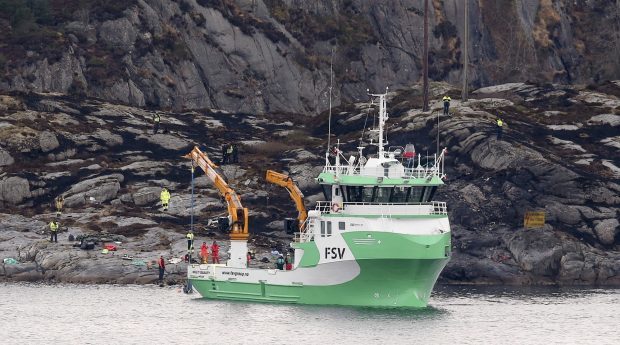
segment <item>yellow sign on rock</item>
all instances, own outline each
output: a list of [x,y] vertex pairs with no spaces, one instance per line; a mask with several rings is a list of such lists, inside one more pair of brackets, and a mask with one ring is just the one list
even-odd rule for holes
[[545,212],[543,211],[527,211],[524,216],[524,227],[527,228],[539,228],[544,226],[545,222]]

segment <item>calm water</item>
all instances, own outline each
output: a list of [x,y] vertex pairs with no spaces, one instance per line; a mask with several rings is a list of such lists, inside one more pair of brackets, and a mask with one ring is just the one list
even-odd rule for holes
[[152,286],[103,286],[0,284],[0,344],[261,344],[488,344],[620,344],[620,290],[592,289],[518,289],[463,287],[455,288],[439,287],[432,298],[431,307],[423,310],[401,310],[257,304],[201,300],[197,294],[185,295],[177,288],[160,288]]

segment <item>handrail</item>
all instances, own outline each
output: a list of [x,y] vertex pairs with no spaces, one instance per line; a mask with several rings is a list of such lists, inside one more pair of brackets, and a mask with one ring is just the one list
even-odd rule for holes
[[[433,201],[429,202],[409,203],[382,203],[360,202],[350,202],[338,203],[339,211],[346,214],[347,206],[374,206],[380,209],[393,206],[432,206],[432,210],[428,212],[410,213],[408,214],[421,215],[447,215],[447,206],[446,202],[438,201]],[[314,210],[318,211],[322,214],[327,213],[331,213],[334,203],[330,201],[318,201]]]
[[[437,155],[429,156],[435,162],[430,166],[426,166],[422,164],[422,160],[419,154],[416,166],[411,168],[403,166],[403,174],[400,178],[407,179],[429,179],[435,176],[441,179],[445,178],[444,167],[444,159],[447,151],[445,148],[438,157]],[[353,167],[346,165],[335,165],[328,163],[324,167],[323,172],[333,174],[337,176],[343,175],[346,176],[357,176],[361,175],[361,168],[357,165]]]

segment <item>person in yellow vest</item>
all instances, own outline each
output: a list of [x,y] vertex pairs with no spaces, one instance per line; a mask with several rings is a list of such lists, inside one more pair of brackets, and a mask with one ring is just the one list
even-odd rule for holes
[[153,130],[153,134],[157,134],[159,128],[160,122],[160,116],[158,113],[154,113],[153,116],[153,126],[154,124]]
[[188,251],[194,250],[193,249],[194,235],[192,231],[191,230],[187,233],[186,237],[187,239],[188,249],[187,247]]
[[502,138],[503,131],[503,127],[505,123],[502,119],[498,117],[497,120],[497,140],[501,140]]
[[451,97],[447,95],[446,95],[442,98],[443,104],[443,115],[449,115],[449,110],[451,99]]
[[59,227],[59,225],[57,221],[53,220],[49,223],[50,231],[51,235],[50,242],[58,242],[57,239],[57,235]]
[[60,195],[56,197],[55,202],[56,212],[56,216],[59,217],[62,213],[62,211],[64,203],[64,196],[62,195]]
[[161,203],[163,207],[163,210],[167,212],[170,198],[170,192],[164,187],[161,192],[160,195]]

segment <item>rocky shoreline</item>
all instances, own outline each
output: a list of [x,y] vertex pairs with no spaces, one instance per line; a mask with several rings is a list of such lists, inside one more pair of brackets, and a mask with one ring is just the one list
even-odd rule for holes
[[[293,114],[250,115],[208,110],[177,113],[160,112],[163,132],[152,134],[152,111],[90,99],[77,100],[58,94],[13,93],[0,96],[0,197],[0,259],[14,258],[19,264],[3,263],[0,281],[48,281],[78,283],[149,284],[157,280],[157,270],[143,265],[159,257],[178,258],[185,254],[185,238],[191,212],[190,164],[182,157],[195,145],[201,146],[218,162],[223,143],[238,142],[241,148],[240,163],[221,166],[222,172],[250,210],[252,245],[263,258],[273,248],[284,251],[293,237],[283,232],[283,217],[295,217],[295,210],[286,192],[263,181],[266,168],[291,174],[306,196],[307,207],[323,197],[313,180],[321,169],[327,114],[312,118]],[[620,227],[618,223],[620,199],[620,136],[620,81],[589,87],[514,83],[476,90],[468,102],[453,101],[450,117],[440,116],[439,136],[441,145],[448,149],[446,186],[440,189],[435,199],[447,201],[453,234],[453,257],[438,281],[444,284],[578,285],[620,286]],[[421,89],[417,86],[389,94],[390,143],[415,143],[418,152],[435,152],[440,101],[433,102],[431,113],[420,111]],[[216,220],[227,212],[215,189],[198,173],[194,208],[198,241],[217,239],[225,246],[225,234],[217,231]],[[369,108],[367,103],[341,105],[337,110],[332,129],[341,139],[343,151],[354,151]],[[68,236],[94,235],[120,242],[117,253],[101,254],[101,246],[89,252],[74,247]],[[54,218],[53,199],[62,193],[66,198],[58,244],[49,243],[46,224]],[[542,229],[523,229],[523,215],[526,210],[545,210],[547,223]],[[460,91],[439,82],[431,88],[434,100],[447,93],[457,99]],[[168,283],[183,282],[185,264],[169,265]],[[163,213],[158,202],[160,189],[165,186],[172,191],[169,211]],[[503,141],[495,138],[494,121],[499,113],[507,123]],[[141,263],[121,259],[126,253]]]

